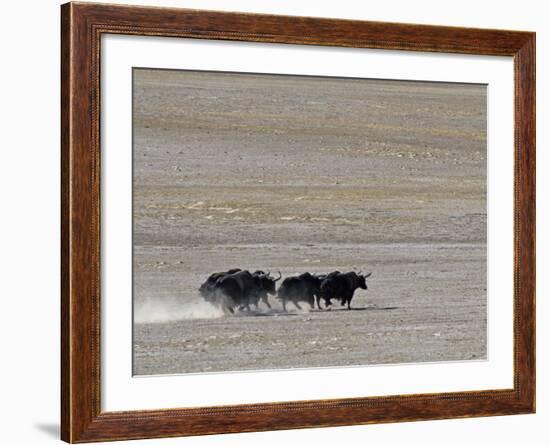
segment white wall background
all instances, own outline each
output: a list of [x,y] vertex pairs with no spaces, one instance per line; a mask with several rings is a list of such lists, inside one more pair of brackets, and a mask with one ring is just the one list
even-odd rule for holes
[[[28,0],[24,2],[7,2],[2,6],[0,86],[0,281],[1,401],[0,442],[13,444],[24,443],[40,444],[58,440],[59,390],[59,6],[59,0]],[[147,443],[202,444],[274,444],[300,442],[361,444],[366,442],[383,443],[461,444],[488,441],[502,445],[525,441],[531,444],[546,444],[550,419],[550,348],[548,342],[550,335],[549,309],[550,275],[542,273],[550,267],[550,232],[548,228],[550,201],[545,193],[550,189],[550,177],[544,170],[550,163],[548,149],[550,129],[543,124],[550,119],[550,87],[548,83],[550,58],[550,14],[545,2],[533,0],[495,1],[464,0],[460,2],[389,0],[382,2],[291,0],[171,0],[118,0],[125,3],[357,19],[526,30],[537,31],[538,199],[538,282],[537,415],[409,423],[157,440]]]

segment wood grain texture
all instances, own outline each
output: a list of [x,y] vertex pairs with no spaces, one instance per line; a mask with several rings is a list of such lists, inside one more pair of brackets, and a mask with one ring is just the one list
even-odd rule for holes
[[[71,335],[70,330],[70,245],[69,241],[70,229],[70,201],[69,196],[70,184],[69,180],[70,158],[69,151],[71,146],[70,135],[70,128],[71,90],[69,73],[70,67],[69,55],[71,51],[69,26],[70,28],[70,19],[69,14],[63,12],[61,16],[61,125],[60,131],[61,151],[61,284],[61,356],[61,418],[65,420],[61,421],[61,437],[69,439],[71,419],[70,392],[70,366],[71,360],[70,339]],[[69,7],[64,6],[62,11]]]
[[[460,28],[312,18],[229,13],[163,8],[70,3],[61,7],[61,202],[61,331],[61,437],[68,442],[83,442],[329,426],[464,417],[532,413],[535,409],[535,34],[526,32]],[[514,389],[504,390],[293,402],[190,409],[120,412],[101,412],[100,393],[100,150],[99,142],[100,84],[99,74],[100,38],[103,33],[164,36],[297,44],[513,56],[515,68],[515,167],[514,336],[515,340]]]

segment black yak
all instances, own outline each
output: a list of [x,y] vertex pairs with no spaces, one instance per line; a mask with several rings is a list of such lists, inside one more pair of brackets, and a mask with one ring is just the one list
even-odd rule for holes
[[271,306],[268,300],[268,295],[276,295],[276,282],[280,280],[283,277],[279,271],[279,277],[275,278],[271,276],[269,272],[267,273],[260,270],[256,270],[252,275],[255,281],[256,287],[255,291],[250,295],[250,304],[253,304],[258,310],[258,305],[261,300],[267,307],[271,309]]
[[355,290],[359,288],[367,290],[366,278],[370,277],[371,273],[364,275],[360,272],[349,272],[347,273],[340,273],[329,276],[323,280],[320,286],[320,297],[324,299],[326,308],[331,305],[331,299],[339,299],[342,305],[343,306],[347,304],[347,308],[351,310],[351,303]]
[[321,280],[319,277],[306,272],[298,276],[288,277],[284,279],[278,291],[278,297],[281,301],[285,312],[287,302],[292,302],[298,309],[302,309],[298,302],[305,302],[309,304],[312,310],[314,307],[315,296],[319,293]]

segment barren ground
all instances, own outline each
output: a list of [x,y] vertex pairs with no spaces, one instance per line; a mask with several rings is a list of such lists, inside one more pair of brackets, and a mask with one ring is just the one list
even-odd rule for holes
[[[486,88],[478,85],[142,70],[134,70],[134,374],[172,373],[483,359],[486,353]],[[273,309],[226,317],[202,301],[196,289],[210,273],[235,267],[280,271],[283,275],[356,269],[373,272],[367,291],[359,290],[352,303],[356,310],[298,311],[283,314],[276,298],[271,298]]]

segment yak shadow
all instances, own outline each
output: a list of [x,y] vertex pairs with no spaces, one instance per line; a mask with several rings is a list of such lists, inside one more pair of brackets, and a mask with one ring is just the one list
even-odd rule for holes
[[326,313],[335,312],[359,311],[380,311],[395,310],[400,308],[396,306],[383,307],[369,306],[366,307],[353,307],[349,309],[345,307],[341,307],[328,309],[324,309],[320,311],[315,311],[318,312],[328,312]]
[[234,314],[234,316],[239,317],[270,317],[291,316],[295,316],[299,313],[287,312],[280,310],[272,309],[268,311],[258,311],[252,310],[248,312],[246,311],[242,311]]
[[276,317],[278,317],[294,316],[299,315],[299,313],[283,312],[276,312],[274,313],[258,313],[254,315],[257,316]]
[[371,306],[367,307],[356,307],[358,308],[352,307],[351,310],[360,310],[360,311],[364,310],[379,311],[383,311],[399,309],[399,307],[395,306],[382,307]]
[[323,313],[357,311],[384,311],[400,309],[396,306],[383,307],[371,306],[365,307],[352,307],[350,310],[345,307],[334,307],[330,309],[320,309],[306,310],[295,312],[287,312],[280,310],[272,309],[268,311],[258,311],[252,310],[248,312],[244,311],[236,313],[233,316],[240,317],[284,317],[291,316],[306,315],[309,313]]

